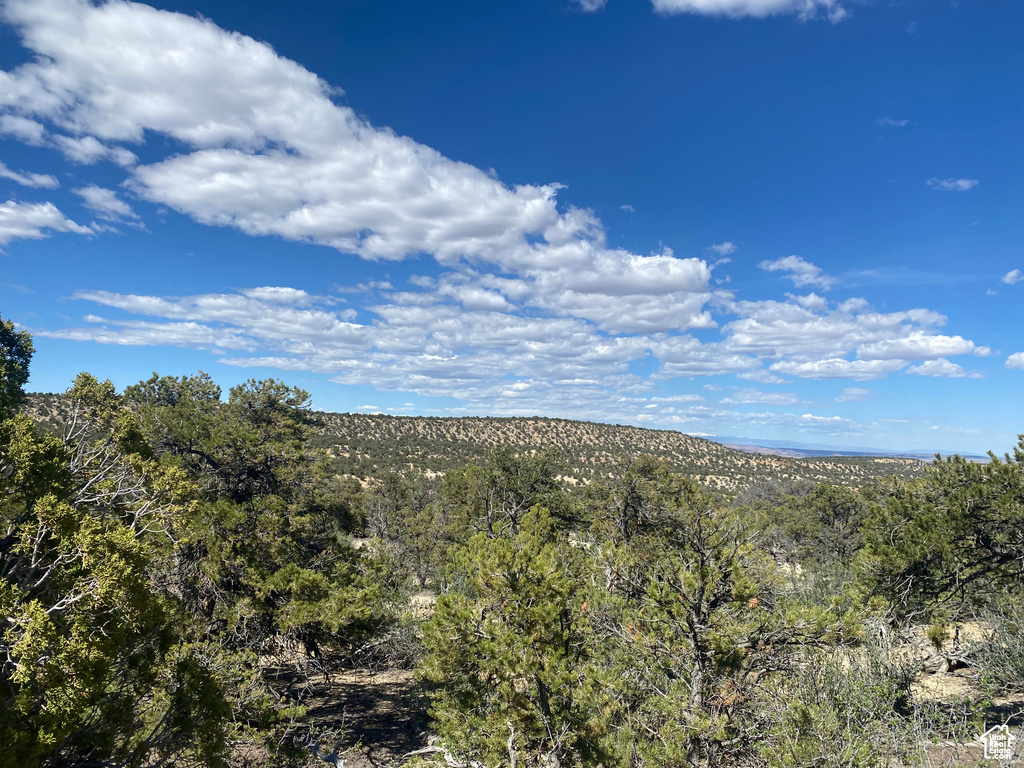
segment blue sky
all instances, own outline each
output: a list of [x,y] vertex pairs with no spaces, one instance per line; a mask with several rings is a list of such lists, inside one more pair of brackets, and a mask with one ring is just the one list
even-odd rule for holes
[[309,390],[318,409],[432,415],[548,415],[728,435],[895,449],[1008,450],[1024,427],[1024,248],[1024,45],[1024,3],[1008,0],[552,0],[422,2],[375,0],[272,4],[239,0],[96,4],[74,0],[0,0],[0,314],[35,334],[32,389],[59,392],[84,368],[123,386],[150,375],[209,371],[225,388],[250,377],[278,377]]

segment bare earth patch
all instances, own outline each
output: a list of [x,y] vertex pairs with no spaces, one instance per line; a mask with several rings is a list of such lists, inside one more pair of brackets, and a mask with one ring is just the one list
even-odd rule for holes
[[[344,735],[338,754],[344,753],[348,768],[378,768],[399,763],[403,755],[413,750],[426,746],[427,727],[426,702],[409,670],[388,670],[380,671],[354,670],[330,676],[330,681],[320,682],[306,700],[308,715],[316,729],[340,730]],[[326,745],[328,751],[334,745]]]

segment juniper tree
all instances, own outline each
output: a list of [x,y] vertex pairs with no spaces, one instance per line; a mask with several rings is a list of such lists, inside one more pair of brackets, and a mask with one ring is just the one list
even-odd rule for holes
[[1019,595],[1024,581],[1024,435],[1012,454],[1001,459],[992,454],[988,464],[970,462],[959,456],[936,460],[923,479],[909,483],[894,479],[874,486],[870,512],[863,527],[865,544],[857,560],[862,585],[867,592],[887,598],[899,615],[958,615],[964,610],[985,605],[993,597],[1007,591]]
[[10,414],[24,401],[24,387],[28,379],[30,362],[34,351],[30,335],[25,331],[16,331],[12,321],[5,321],[0,316],[0,419]]
[[547,511],[537,506],[521,518],[518,532],[512,537],[478,534],[456,553],[451,590],[439,598],[433,616],[423,630],[427,654],[419,673],[435,685],[430,691],[433,725],[454,753],[490,765],[548,766],[595,765],[608,757],[605,746],[607,712],[590,661],[592,636],[587,606],[587,567],[583,553],[557,540],[554,522]]
[[231,389],[226,402],[221,402],[221,390],[207,374],[153,378],[126,389],[125,395],[157,454],[180,465],[200,490],[199,500],[190,512],[175,519],[175,547],[163,576],[169,591],[177,597],[193,617],[235,649],[261,654],[300,649],[316,660],[353,652],[390,614],[392,606],[372,566],[346,543],[341,531],[347,514],[330,492],[329,467],[325,453],[311,445],[314,418],[307,393],[274,380],[252,380]]
[[0,480],[0,517],[5,529],[0,545],[0,765],[155,765],[170,761],[183,765],[221,765],[234,718],[257,715],[252,705],[234,706],[229,688],[253,673],[242,666],[183,642],[174,604],[153,585],[150,573],[174,516],[191,505],[192,487],[180,469],[156,462],[130,414],[120,408],[112,385],[83,374],[67,394],[69,417],[61,436],[39,433],[28,418],[18,414],[0,422],[0,465],[7,468]]

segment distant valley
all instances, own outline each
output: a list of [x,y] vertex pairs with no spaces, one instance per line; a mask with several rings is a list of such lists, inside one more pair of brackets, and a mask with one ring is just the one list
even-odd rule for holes
[[938,453],[944,457],[958,454],[972,461],[985,463],[990,460],[990,456],[942,449],[915,449],[896,451],[883,451],[866,447],[829,445],[733,436],[710,436],[709,439],[740,451],[759,453],[796,458],[835,456],[864,457],[875,457],[882,456],[915,459],[930,463]]

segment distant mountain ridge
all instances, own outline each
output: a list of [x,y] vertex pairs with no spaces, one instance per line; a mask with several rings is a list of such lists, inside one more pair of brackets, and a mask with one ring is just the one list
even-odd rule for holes
[[873,448],[853,446],[840,446],[780,440],[729,436],[709,436],[710,440],[741,450],[751,452],[762,452],[798,458],[818,456],[851,456],[874,457],[881,456],[910,458],[928,462],[932,461],[937,454],[947,457],[957,454],[973,461],[987,462],[991,458],[984,455],[938,449],[917,449],[893,451],[883,451]]

